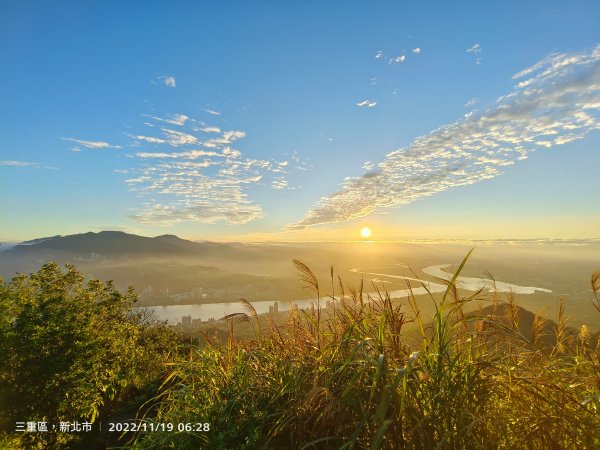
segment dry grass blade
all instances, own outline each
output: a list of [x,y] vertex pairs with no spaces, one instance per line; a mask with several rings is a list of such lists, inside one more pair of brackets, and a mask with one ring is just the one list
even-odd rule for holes
[[591,282],[592,288],[595,294],[598,294],[598,291],[600,291],[600,270],[593,272],[593,273],[591,277]]
[[596,310],[600,313],[600,270],[593,272],[591,278],[591,284],[595,299],[595,302],[592,302]]
[[590,336],[590,332],[588,327],[584,324],[580,327],[577,338],[579,343],[584,346],[587,346]]
[[531,340],[534,345],[536,345],[542,336],[543,329],[547,321],[542,317],[543,312],[548,308],[546,306],[536,314],[533,321],[532,328],[532,333]]
[[558,314],[556,328],[556,349],[560,354],[565,350],[566,328],[566,324],[564,308],[564,298],[560,297],[558,309]]
[[223,319],[229,322],[230,321],[233,323],[237,323],[249,321],[249,315],[245,313],[233,313],[227,315],[223,317]]
[[250,302],[243,298],[240,299],[240,300],[243,305],[250,314],[248,314],[252,317],[257,318],[258,316],[257,312],[253,305]]
[[315,291],[318,297],[320,291],[319,290],[319,284],[317,278],[308,266],[300,261],[293,258],[293,263],[300,276],[300,278],[307,286]]
[[[249,313],[249,315],[253,318],[256,325],[254,329],[255,333],[258,333],[258,335],[262,334],[262,331],[259,318],[256,310],[252,304],[250,302],[243,298],[240,299],[240,300],[244,307]],[[253,326],[254,328],[254,323]]]
[[338,283],[340,291],[341,300],[343,301],[343,300],[345,296],[345,292],[342,280],[340,276],[338,274]]
[[278,327],[270,316],[268,314],[267,319],[271,328],[271,330],[275,330],[277,337],[278,335],[278,339],[277,343],[282,347],[286,346],[285,345],[285,341]]
[[[245,304],[248,314],[239,313],[227,316],[231,337],[227,345],[201,347],[190,362],[181,357],[175,368],[181,374],[171,376],[164,395],[158,398],[156,418],[165,423],[211,416],[219,421],[210,434],[188,435],[187,445],[178,447],[175,439],[183,434],[147,433],[139,438],[152,440],[139,450],[161,448],[237,448],[245,441],[245,448],[366,448],[481,448],[488,443],[496,448],[600,448],[600,430],[598,426],[600,350],[595,344],[595,333],[582,326],[578,333],[567,327],[563,302],[559,303],[555,342],[550,323],[542,318],[543,310],[532,316],[517,305],[515,297],[479,291],[472,295],[454,291],[466,258],[448,282],[447,296],[456,302],[445,303],[431,293],[428,281],[421,281],[424,290],[414,290],[407,279],[409,311],[403,313],[404,303],[392,299],[387,291],[374,284],[372,292],[363,292],[363,285],[345,289],[339,277],[331,269],[332,298],[338,297],[337,308],[325,314],[320,324],[315,310],[291,307],[284,325],[274,323],[282,317],[265,314],[265,333],[253,341],[233,341],[233,322],[256,315],[249,302]],[[481,295],[491,306],[477,315],[460,308]],[[303,281],[317,291],[318,280],[305,264],[294,261]],[[419,296],[423,292],[433,300],[435,311],[434,319]],[[592,276],[592,286],[599,287],[600,275]],[[405,323],[412,320],[416,325],[404,328]]]

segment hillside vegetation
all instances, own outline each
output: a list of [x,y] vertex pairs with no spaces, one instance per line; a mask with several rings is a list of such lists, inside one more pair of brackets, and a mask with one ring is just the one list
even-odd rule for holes
[[[229,316],[229,337],[226,343],[193,348],[186,357],[171,363],[172,371],[162,386],[157,407],[148,411],[146,420],[171,423],[210,423],[210,432],[174,433],[140,433],[132,444],[136,448],[360,449],[443,448],[600,448],[600,349],[597,335],[593,338],[585,326],[576,332],[567,329],[562,301],[556,322],[550,325],[539,315],[535,315],[526,333],[519,324],[520,313],[513,295],[484,297],[481,292],[464,298],[454,284],[468,258],[464,259],[441,301],[435,301],[435,315],[431,324],[424,323],[414,296],[405,304],[394,303],[384,291],[374,298],[365,298],[361,288],[349,291],[331,270],[331,297],[337,300],[334,312],[325,318],[317,307],[311,311],[291,311],[286,326],[264,325],[248,302],[247,313]],[[302,279],[318,297],[322,290],[315,275],[303,263],[295,261]],[[256,326],[253,340],[235,341],[235,324],[248,321]],[[482,314],[463,314],[463,306],[472,301],[487,302]],[[595,308],[600,315],[600,272],[592,275]],[[420,338],[412,341],[410,336],[416,325]]]
[[[98,280],[84,281],[84,276],[73,266],[68,266],[64,272],[53,262],[28,276],[20,275],[8,283],[0,282],[0,448],[106,448],[95,433],[59,432],[58,425],[62,422],[106,421],[116,413],[126,411],[132,416],[146,397],[154,394],[164,374],[163,362],[175,340],[175,334],[168,326],[132,309],[136,299],[133,289],[122,295],[112,285]],[[18,422],[47,422],[48,432],[14,433]]]
[[[39,272],[0,284],[0,356],[0,424],[5,433],[0,438],[0,448],[83,448],[188,449],[274,449],[533,448],[600,448],[600,341],[583,326],[576,331],[568,327],[562,299],[555,322],[518,308],[515,297],[479,292],[466,296],[456,286],[456,280],[468,260],[466,256],[443,295],[393,301],[385,291],[368,296],[361,285],[349,289],[331,268],[329,284],[324,288],[307,265],[295,260],[300,279],[318,303],[312,310],[291,310],[284,324],[268,315],[259,317],[249,301],[246,312],[226,316],[227,332],[221,340],[208,335],[201,343],[177,338],[168,328],[134,312],[135,294],[121,294],[110,285],[97,281],[84,282],[84,277],[72,266],[64,273],[54,264],[45,265]],[[58,433],[13,433],[14,421],[78,419],[93,422],[133,419],[137,412],[137,422],[155,430],[120,436],[101,434],[93,437]],[[600,271],[591,277],[593,306],[600,315]],[[418,305],[426,300],[434,304],[433,320],[425,319]],[[253,327],[251,338],[238,339],[239,328]],[[161,429],[161,424],[173,424],[173,430]],[[320,308],[328,300],[332,301],[326,311]]]

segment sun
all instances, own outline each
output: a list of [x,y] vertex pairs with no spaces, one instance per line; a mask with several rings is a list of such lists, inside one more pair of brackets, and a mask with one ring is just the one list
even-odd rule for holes
[[361,237],[366,239],[367,238],[371,237],[372,233],[372,231],[370,227],[363,227],[362,229],[361,227],[360,233]]

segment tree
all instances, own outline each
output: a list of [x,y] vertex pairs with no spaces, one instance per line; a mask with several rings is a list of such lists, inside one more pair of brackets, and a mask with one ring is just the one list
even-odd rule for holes
[[[93,423],[101,414],[106,413],[109,405],[158,378],[162,370],[160,365],[171,342],[172,332],[164,323],[158,322],[133,308],[136,298],[132,287],[123,295],[110,282],[104,283],[97,280],[85,282],[85,278],[73,265],[67,265],[64,273],[56,263],[45,264],[38,272],[28,276],[21,274],[8,283],[0,282],[0,412],[0,426],[7,431],[14,430],[16,422],[30,421],[45,422],[58,426],[60,422],[88,421]],[[62,433],[51,429],[46,433],[22,433],[23,443],[57,447],[74,445],[81,435]]]

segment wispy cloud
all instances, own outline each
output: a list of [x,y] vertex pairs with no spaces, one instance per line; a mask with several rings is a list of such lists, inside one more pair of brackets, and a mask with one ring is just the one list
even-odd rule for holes
[[466,50],[467,53],[481,53],[482,49],[479,43],[477,43],[475,44]]
[[[145,117],[150,118],[156,121],[167,123],[174,125],[183,126],[187,121],[192,120],[187,115],[181,114],[174,114],[167,118],[163,118],[144,114],[141,116]],[[155,126],[147,122],[146,125],[151,126]]]
[[203,145],[210,148],[214,148],[218,147],[222,145],[227,145],[232,143],[237,140],[245,137],[246,133],[242,131],[232,130],[222,132],[221,136],[217,138],[210,139],[203,142]]
[[138,141],[142,141],[158,145],[163,144],[167,144],[173,147],[177,147],[191,145],[197,145],[204,144],[204,142],[196,136],[190,132],[182,131],[163,127],[159,129],[162,133],[162,137],[141,135],[137,135],[127,134],[132,138]]
[[355,106],[361,107],[374,108],[377,104],[377,102],[376,101],[364,100],[355,104],[357,105]]
[[[170,115],[167,119],[151,116],[146,116],[158,122],[177,121],[178,129],[159,127],[160,136],[128,135],[138,142],[139,151],[129,156],[134,158],[138,165],[116,173],[128,173],[130,178],[124,180],[129,189],[145,199],[144,204],[129,216],[138,222],[156,225],[167,225],[184,221],[207,223],[225,222],[241,224],[263,217],[264,213],[262,207],[251,200],[248,191],[251,186],[259,185],[279,189],[290,189],[284,175],[289,162],[245,158],[240,150],[232,147],[247,134],[240,130],[222,130],[218,127],[202,123],[202,127],[198,127],[195,120],[183,115]],[[143,144],[156,144],[158,152],[144,148]],[[192,146],[204,148],[188,148]]]
[[191,150],[184,152],[175,152],[171,153],[161,152],[139,152],[135,154],[138,158],[142,158],[146,159],[151,158],[163,158],[161,159],[170,158],[168,159],[174,158],[191,159],[189,160],[197,159],[204,156],[227,156],[216,152],[200,150]]
[[222,130],[218,127],[214,126],[210,126],[208,127],[207,127],[196,129],[196,131],[200,131],[208,133],[220,133],[221,131]]
[[271,183],[272,188],[277,190],[288,189],[288,181],[283,178],[279,178],[274,180]]
[[232,160],[224,159],[219,161],[208,159],[200,162],[182,161],[178,158],[171,162],[160,162],[142,170],[141,176],[127,181],[133,190],[146,194],[153,198],[143,205],[140,211],[130,216],[137,221],[157,225],[168,225],[183,221],[214,223],[222,221],[238,224],[246,223],[264,216],[262,208],[251,201],[246,191],[247,186],[259,183],[263,176],[246,160]]
[[66,141],[73,142],[84,147],[92,149],[100,149],[113,148],[118,149],[122,148],[121,146],[111,145],[110,143],[102,141],[89,141],[72,138],[67,137],[63,137],[62,140]]
[[220,116],[221,114],[220,112],[213,110],[209,109],[205,109],[203,110],[209,114],[217,116]]
[[0,166],[4,166],[23,167],[39,167],[39,163],[35,163],[27,162],[10,160],[6,161],[7,160],[3,161],[0,161]]
[[[137,150],[133,153],[126,155],[132,164],[127,168],[113,169],[114,174],[125,175],[123,181],[129,190],[134,192],[145,201],[140,207],[135,209],[129,217],[141,223],[157,225],[167,225],[184,221],[208,223],[225,222],[241,224],[264,217],[263,209],[250,198],[249,189],[256,185],[276,189],[291,189],[286,178],[290,162],[247,158],[234,146],[247,135],[242,130],[223,130],[217,126],[198,121],[184,114],[169,114],[162,116],[141,114],[150,120],[144,123],[153,134],[149,136],[142,132],[126,132],[132,141],[128,146]],[[121,148],[102,141],[88,141],[72,138],[62,138],[80,146],[94,149]],[[307,165],[294,155],[295,169],[301,170]],[[4,162],[13,165],[28,165],[31,163]],[[211,115],[220,115],[218,111],[206,110]]]
[[167,141],[171,146],[176,147],[184,145],[194,145],[200,143],[199,139],[195,136],[191,134],[184,132],[179,131],[166,128],[162,128],[163,133],[167,136]]
[[375,55],[375,59],[381,59],[383,55],[382,51],[377,51],[377,53]]
[[504,168],[526,158],[534,150],[563,144],[583,138],[591,131],[600,129],[598,119],[592,114],[600,111],[600,45],[591,51],[574,54],[555,54],[514,76],[519,82],[509,94],[500,98],[494,106],[476,112],[463,119],[440,128],[414,141],[410,146],[391,152],[378,164],[376,169],[361,176],[348,178],[338,192],[322,198],[298,223],[290,225],[288,229],[299,229],[318,224],[342,222],[366,216],[378,209],[408,204],[418,199],[456,187],[468,185],[500,175]]
[[464,106],[465,108],[469,108],[472,107],[478,103],[478,99],[476,98],[471,98],[466,102]]
[[143,141],[154,144],[160,144],[168,142],[164,139],[149,136],[141,135],[129,135],[135,139]]
[[164,76],[160,76],[159,79],[164,85],[172,88],[176,88],[176,81],[175,77],[168,75],[162,75]]
[[57,167],[51,166],[44,166],[39,163],[35,163],[23,161],[9,160],[0,161],[0,166],[13,167],[27,167],[39,169],[57,170]]
[[422,51],[422,49],[418,47],[416,49],[415,47],[412,51],[412,53],[416,54],[420,54]]

